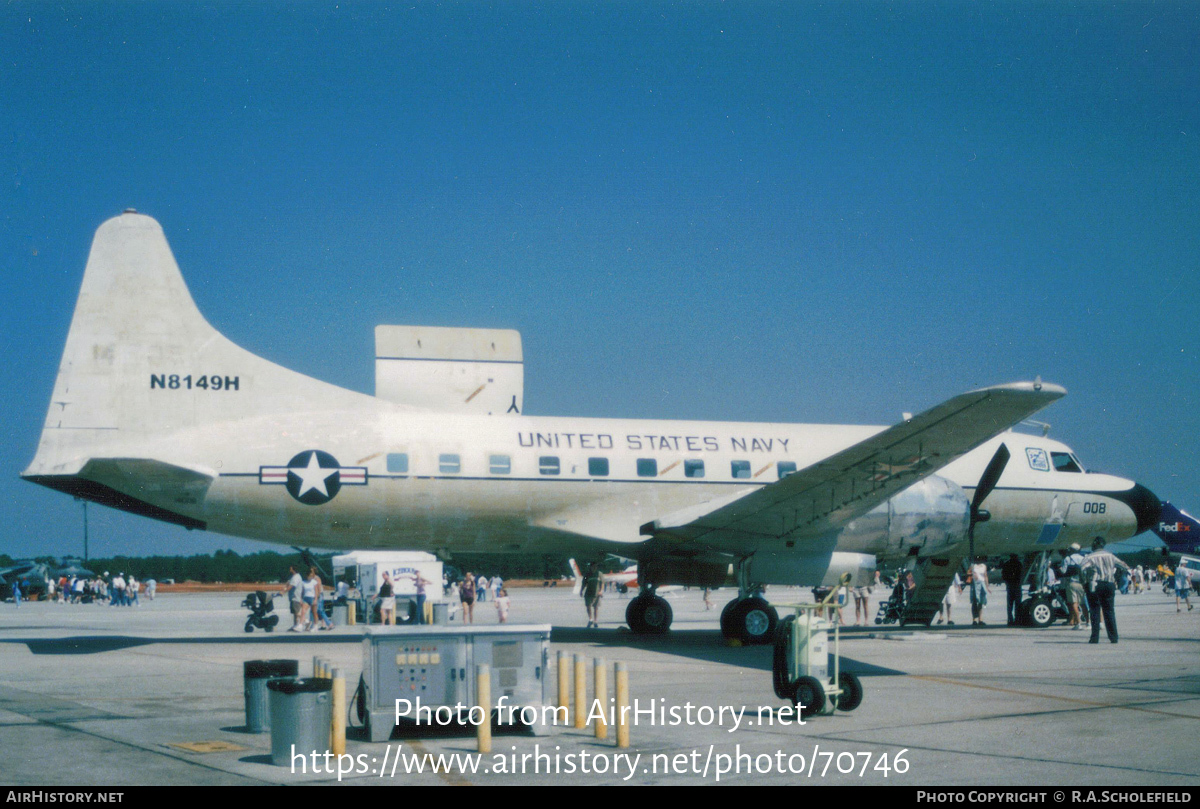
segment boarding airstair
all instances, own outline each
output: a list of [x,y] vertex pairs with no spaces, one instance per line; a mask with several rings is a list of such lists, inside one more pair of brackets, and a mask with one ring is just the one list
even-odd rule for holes
[[939,613],[942,601],[951,585],[955,575],[961,568],[963,561],[967,557],[963,556],[929,557],[921,559],[913,570],[916,587],[906,607],[901,624],[929,625]]

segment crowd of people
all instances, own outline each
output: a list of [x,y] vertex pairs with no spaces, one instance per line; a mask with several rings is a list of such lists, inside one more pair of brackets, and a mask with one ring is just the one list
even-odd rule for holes
[[101,575],[89,576],[80,575],[52,577],[46,580],[46,600],[59,603],[98,603],[113,606],[141,606],[141,595],[144,589],[146,597],[151,601],[155,598],[157,583],[155,579],[140,581],[133,575],[120,572],[112,574],[105,570]]

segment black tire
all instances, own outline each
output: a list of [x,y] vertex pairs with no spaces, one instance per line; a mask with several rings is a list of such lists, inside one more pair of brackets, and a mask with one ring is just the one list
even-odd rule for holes
[[729,617],[734,607],[739,603],[739,599],[734,599],[726,604],[721,613],[720,618],[720,625],[722,636],[728,639],[736,637],[729,620]]
[[841,671],[838,678],[838,685],[842,693],[834,698],[836,709],[844,711],[852,711],[861,704],[863,697],[863,689],[859,678],[851,672]]
[[823,687],[819,680],[810,676],[801,676],[793,685],[793,692],[792,697],[793,705],[799,707],[801,717],[806,718],[821,712],[825,705],[826,699]]
[[1036,596],[1027,602],[1026,616],[1028,625],[1037,628],[1049,627],[1055,620],[1053,604],[1046,596]]
[[617,584],[616,588],[619,594],[623,595],[627,594],[629,589],[627,585],[623,584]]
[[253,633],[254,628],[252,624],[251,623],[247,623],[244,627],[244,631],[247,633]]
[[729,627],[734,637],[749,645],[762,645],[770,643],[775,637],[776,628],[779,622],[777,610],[765,600],[759,597],[751,597],[735,603],[727,618]]
[[638,596],[629,603],[626,612],[626,620],[632,632],[636,634],[644,634],[659,635],[664,634],[669,630],[673,617],[673,611],[669,603],[659,596],[642,594]]
[[649,596],[647,600],[647,604],[642,614],[642,619],[650,634],[665,634],[669,629],[673,620],[673,609],[666,600],[658,596]]
[[264,631],[269,633],[274,631],[273,630],[275,625],[273,624],[268,624],[268,625],[264,627]]
[[407,601],[403,607],[399,604],[397,604],[395,621],[397,625],[410,625],[416,623],[416,603],[413,601]]

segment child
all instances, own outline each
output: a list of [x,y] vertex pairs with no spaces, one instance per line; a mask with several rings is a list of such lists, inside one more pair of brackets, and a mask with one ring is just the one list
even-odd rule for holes
[[495,601],[500,623],[506,623],[509,609],[510,603],[506,588],[502,588],[497,592]]

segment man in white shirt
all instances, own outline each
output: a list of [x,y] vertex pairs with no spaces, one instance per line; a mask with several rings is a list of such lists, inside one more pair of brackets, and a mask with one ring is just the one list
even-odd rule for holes
[[302,594],[303,580],[294,566],[289,566],[290,577],[284,587],[284,591],[289,599],[289,604],[293,619],[293,626],[287,631],[300,631],[300,619],[303,605]]
[[1101,613],[1110,642],[1114,644],[1118,643],[1118,634],[1115,615],[1116,572],[1118,568],[1128,571],[1128,566],[1113,554],[1105,550],[1105,540],[1097,535],[1093,542],[1091,554],[1086,557],[1081,568],[1081,575],[1085,584],[1089,609],[1091,616],[1091,636],[1088,643],[1098,643]]

